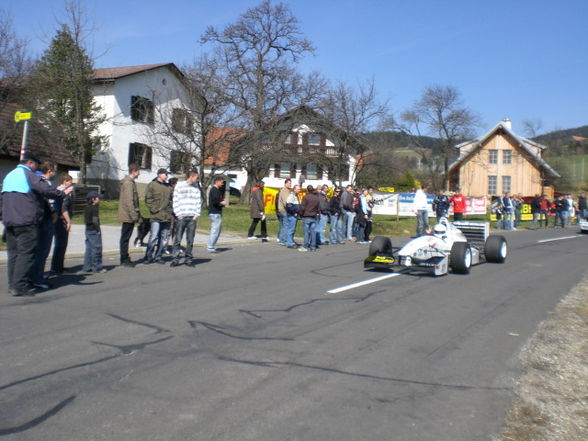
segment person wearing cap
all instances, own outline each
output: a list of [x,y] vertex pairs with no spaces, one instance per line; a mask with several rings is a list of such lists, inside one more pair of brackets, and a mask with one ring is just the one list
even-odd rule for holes
[[140,174],[140,170],[137,164],[133,163],[129,165],[129,174],[120,181],[120,191],[118,213],[118,220],[122,223],[121,234],[119,243],[120,253],[120,262],[122,266],[134,267],[134,265],[131,261],[129,253],[129,243],[134,227],[135,223],[139,222],[140,216],[140,211],[139,198],[137,188],[135,181]]
[[9,292],[14,296],[27,296],[34,295],[34,290],[29,287],[29,275],[34,262],[38,231],[38,225],[42,221],[44,197],[62,198],[72,192],[73,187],[61,190],[41,182],[41,177],[35,174],[40,162],[34,155],[26,154],[18,166],[6,176],[3,182],[2,191],[0,199],[0,215],[5,226],[8,257],[8,274]]
[[172,189],[167,182],[169,173],[165,168],[160,168],[157,172],[157,177],[148,184],[145,194],[145,202],[149,210],[151,223],[148,243],[144,263],[163,263],[163,257],[164,245],[167,241],[172,219]]
[[102,265],[102,240],[99,213],[99,206],[101,195],[95,191],[90,191],[87,196],[88,205],[85,209],[84,213],[85,231],[85,251],[83,269],[86,272],[102,273],[106,272]]

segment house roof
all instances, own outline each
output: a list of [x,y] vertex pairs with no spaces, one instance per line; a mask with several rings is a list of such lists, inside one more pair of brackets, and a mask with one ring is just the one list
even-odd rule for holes
[[484,142],[500,130],[510,136],[537,167],[545,171],[551,178],[557,178],[561,176],[529,146],[537,147],[542,151],[547,147],[529,139],[519,136],[509,127],[501,121],[485,134],[474,139],[460,144],[454,147],[460,150],[460,157],[449,166],[448,171],[448,175],[458,171],[462,164],[469,160],[474,153],[481,148]]
[[[242,138],[248,133],[245,130],[237,128],[229,128],[213,127],[210,131],[205,142],[206,144],[207,155],[204,159],[203,163],[207,166],[215,165],[221,167],[226,165],[230,156],[232,142]],[[213,151],[208,152],[209,149]]]
[[[29,131],[27,141],[27,150],[33,153],[42,160],[50,160],[64,166],[75,169],[80,168],[77,160],[73,158],[69,151],[59,142],[58,137],[35,119],[33,113],[33,117],[29,122]],[[14,120],[15,111],[22,110],[22,106],[12,103],[0,105],[0,156],[6,157],[18,161],[20,157],[20,150],[22,141],[23,127],[21,122],[17,124]]]
[[103,68],[99,68],[94,70],[93,80],[98,82],[107,81],[111,81],[135,74],[152,70],[162,67],[167,66],[175,73],[183,78],[183,75],[179,69],[171,62],[161,63],[143,65],[119,67]]

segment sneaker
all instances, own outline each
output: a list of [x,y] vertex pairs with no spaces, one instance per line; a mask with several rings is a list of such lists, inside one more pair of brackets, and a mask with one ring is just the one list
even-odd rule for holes
[[104,268],[102,268],[102,269],[94,271],[97,274],[102,274],[107,272],[108,271]]
[[310,251],[308,249],[304,247],[300,247],[299,249],[298,247],[298,251],[302,252],[306,252]]
[[254,236],[248,236],[247,239],[249,240],[253,240],[258,239]]
[[9,292],[12,296],[17,297],[32,297],[36,295],[34,289],[30,288],[26,288],[28,289],[21,290],[9,289]]
[[287,245],[287,248],[292,249],[296,249],[299,248],[295,245]]
[[121,266],[126,267],[133,268],[135,267],[135,263],[134,263],[130,261],[126,261],[121,263]]
[[44,282],[42,282],[34,283],[36,282],[32,283],[33,287],[34,287],[38,289],[46,290],[50,288],[50,285]]
[[214,254],[218,253],[216,249],[207,249],[208,252],[212,254]]

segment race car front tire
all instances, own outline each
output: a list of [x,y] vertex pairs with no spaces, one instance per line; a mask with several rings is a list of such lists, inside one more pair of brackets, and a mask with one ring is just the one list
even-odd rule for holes
[[369,248],[369,256],[373,256],[381,254],[388,255],[392,255],[392,243],[389,237],[382,236],[376,236],[372,241]]
[[470,270],[472,262],[472,254],[470,246],[467,242],[455,242],[452,247],[450,255],[450,266],[453,272],[463,274],[468,274]]
[[492,235],[487,238],[484,248],[484,252],[487,262],[496,263],[503,263],[506,259],[508,251],[507,243],[505,237],[501,235]]

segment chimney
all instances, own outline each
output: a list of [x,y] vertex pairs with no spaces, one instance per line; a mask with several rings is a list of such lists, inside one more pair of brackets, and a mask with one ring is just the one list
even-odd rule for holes
[[510,119],[508,118],[503,118],[501,121],[502,125],[509,130],[512,130],[512,123]]

